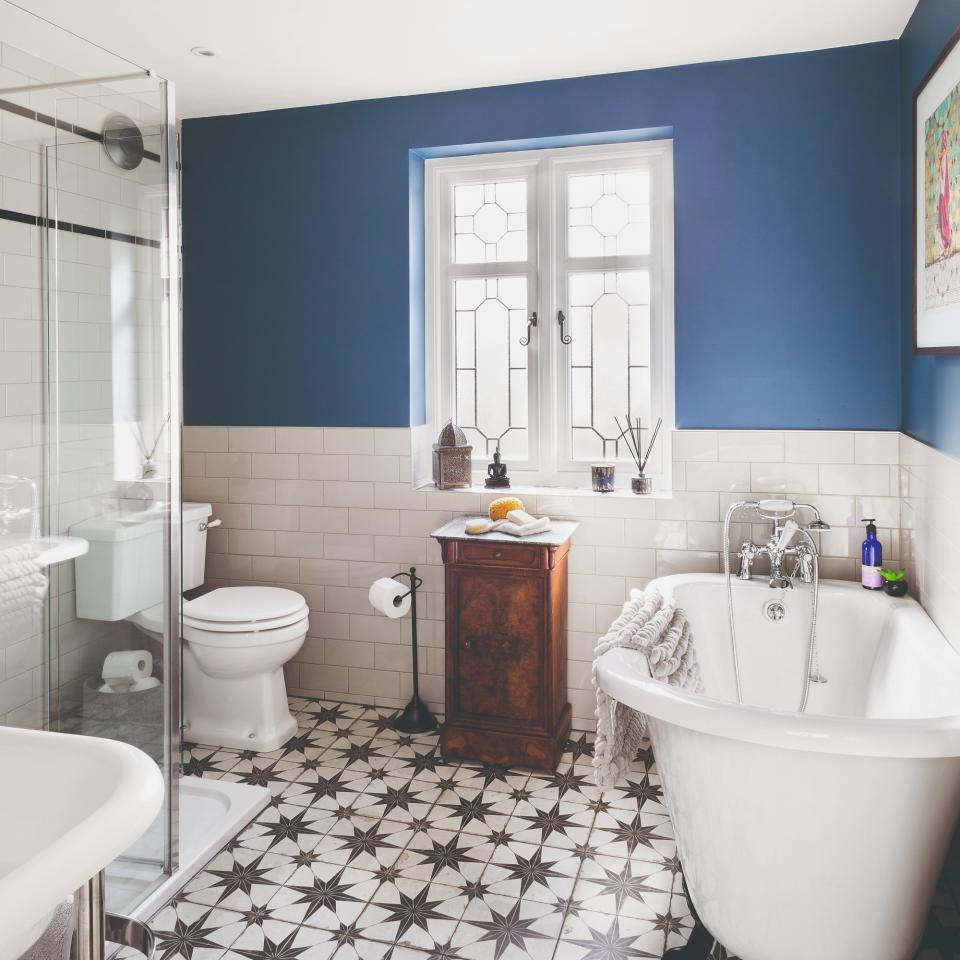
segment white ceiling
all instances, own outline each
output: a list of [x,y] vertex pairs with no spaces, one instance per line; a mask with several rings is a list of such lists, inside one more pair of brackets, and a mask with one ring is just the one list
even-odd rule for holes
[[[191,117],[512,83],[843,46],[899,37],[917,0],[531,0],[166,0],[16,0],[21,6],[176,82],[179,115]],[[197,45],[216,49],[216,59],[205,59],[189,53]],[[16,36],[3,36],[16,46]]]

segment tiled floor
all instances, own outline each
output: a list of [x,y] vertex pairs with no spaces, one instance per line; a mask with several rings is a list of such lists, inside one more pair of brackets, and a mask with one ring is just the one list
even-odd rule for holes
[[[392,711],[293,698],[290,704],[300,724],[299,734],[278,751],[263,755],[194,746],[189,751],[187,773],[264,785],[272,791],[273,803],[152,919],[159,960],[458,960],[626,960],[637,957],[660,958],[666,948],[684,943],[691,926],[671,829],[651,753],[641,751],[625,784],[603,793],[593,786],[590,735],[574,735],[555,774],[442,760],[434,734],[407,738],[391,730]],[[960,953],[938,952],[931,943],[921,960],[956,960]]]

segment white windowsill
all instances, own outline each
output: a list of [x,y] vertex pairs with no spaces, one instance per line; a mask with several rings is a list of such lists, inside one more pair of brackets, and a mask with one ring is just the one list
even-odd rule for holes
[[454,494],[461,493],[473,493],[506,496],[521,494],[532,496],[559,496],[612,499],[661,500],[672,500],[673,490],[657,491],[647,495],[634,494],[630,488],[617,488],[613,491],[604,493],[597,492],[588,487],[549,486],[514,483],[508,488],[487,488],[481,483],[442,491],[432,482],[417,484],[415,490]]

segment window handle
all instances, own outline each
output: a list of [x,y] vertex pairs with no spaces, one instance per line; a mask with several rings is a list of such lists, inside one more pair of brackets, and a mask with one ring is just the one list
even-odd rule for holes
[[558,310],[557,319],[559,325],[561,342],[565,345],[572,343],[572,337],[564,333],[564,330],[566,319],[564,312],[562,310]]
[[530,344],[531,328],[538,327],[538,316],[535,310],[528,318],[526,336],[520,338],[519,343],[523,346],[527,346]]

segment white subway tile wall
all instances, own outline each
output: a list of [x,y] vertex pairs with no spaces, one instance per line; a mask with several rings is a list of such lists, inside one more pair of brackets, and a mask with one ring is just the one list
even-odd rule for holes
[[[208,540],[207,586],[268,582],[304,592],[311,609],[309,638],[286,672],[291,692],[402,707],[411,693],[410,621],[392,621],[371,609],[366,591],[373,580],[414,564],[425,581],[420,609],[421,690],[432,707],[442,712],[444,679],[443,575],[439,547],[429,534],[455,515],[480,513],[498,492],[413,490],[409,472],[411,431],[402,429],[185,427],[184,450],[207,455],[184,458],[184,497],[211,502],[224,527]],[[568,655],[569,693],[576,728],[589,730],[594,724],[590,669],[595,641],[615,617],[630,591],[666,574],[722,570],[722,520],[731,501],[783,495],[816,505],[833,529],[821,535],[825,575],[849,579],[858,576],[863,511],[877,517],[889,564],[900,561],[898,433],[696,430],[673,433],[675,491],[670,498],[643,498],[624,492],[601,496],[586,490],[518,492],[530,512],[580,521],[569,555]],[[733,539],[768,537],[767,525],[737,523]]]
[[[50,490],[44,489],[45,342],[42,306],[43,228],[0,218],[0,472],[33,479],[54,508],[43,520],[55,532],[66,532],[73,523],[102,512],[105,498],[117,496],[117,483],[130,478],[117,453],[136,449],[128,420],[139,420],[147,431],[163,419],[149,401],[162,370],[143,335],[158,323],[156,251],[149,247],[60,230],[52,232],[58,265],[55,298],[60,386],[59,482]],[[0,110],[0,208],[32,217],[44,214],[45,179],[55,176],[56,200],[47,211],[50,216],[95,229],[159,238],[160,214],[153,185],[159,168],[148,159],[135,171],[122,171],[105,157],[101,143],[58,133],[50,124]],[[108,624],[76,619],[73,562],[51,570],[50,603],[33,617],[0,630],[0,724],[41,727],[46,719],[46,691],[73,685],[98,670],[106,650],[130,645],[137,637],[129,623]],[[131,97],[71,96],[67,90],[53,89],[6,97],[15,104],[99,131],[106,116],[119,109],[144,125],[147,150],[159,150],[154,108]],[[3,43],[0,47],[0,73],[4,86],[68,79],[70,73]],[[120,361],[129,374],[119,386],[114,380],[113,366]],[[130,277],[121,294],[114,293],[111,278]],[[57,156],[43,150],[58,142]],[[203,452],[215,448],[197,438]]]
[[960,587],[957,580],[960,562],[960,461],[905,435],[900,435],[899,446],[902,529],[902,554],[913,595],[917,597],[952,646],[960,652]]

